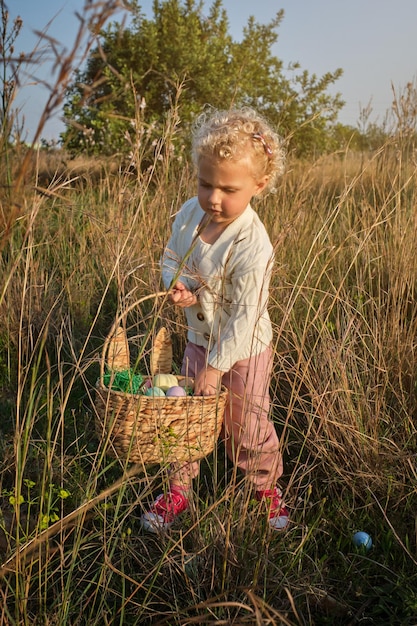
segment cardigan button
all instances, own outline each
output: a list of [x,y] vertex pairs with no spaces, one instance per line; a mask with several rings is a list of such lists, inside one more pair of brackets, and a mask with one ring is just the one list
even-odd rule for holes
[[197,314],[197,318],[199,321],[203,321],[204,319],[204,314],[202,312],[198,312]]

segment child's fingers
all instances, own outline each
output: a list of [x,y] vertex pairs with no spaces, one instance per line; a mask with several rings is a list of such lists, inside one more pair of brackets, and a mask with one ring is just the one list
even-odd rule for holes
[[197,298],[195,294],[184,288],[180,289],[174,289],[170,292],[170,298],[172,302],[181,306],[187,307],[196,304]]
[[170,292],[169,297],[172,303],[177,304],[181,304],[183,297],[183,291],[174,289]]

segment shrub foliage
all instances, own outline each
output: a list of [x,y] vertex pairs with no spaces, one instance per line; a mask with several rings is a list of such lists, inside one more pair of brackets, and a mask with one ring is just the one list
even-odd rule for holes
[[153,137],[160,138],[161,122],[177,100],[178,90],[182,87],[179,105],[182,128],[186,131],[195,114],[207,103],[215,107],[226,108],[233,104],[254,106],[266,115],[286,137],[292,136],[298,153],[305,153],[324,148],[328,139],[328,124],[335,120],[343,103],[339,95],[329,95],[328,90],[342,74],[341,70],[330,71],[319,77],[302,69],[295,62],[288,71],[272,51],[278,39],[278,29],[284,16],[282,9],[268,24],[260,24],[252,16],[244,29],[241,41],[235,41],[230,34],[228,18],[220,0],[214,0],[207,15],[203,14],[203,4],[194,0],[167,0],[153,3],[153,18],[146,18],[135,1],[131,6],[132,20],[128,27],[114,22],[101,32],[98,45],[92,51],[83,70],[78,72],[68,90],[65,111],[67,129],[63,135],[66,146],[73,151],[106,154],[130,150],[126,136],[133,136],[138,104],[143,120],[154,129]]

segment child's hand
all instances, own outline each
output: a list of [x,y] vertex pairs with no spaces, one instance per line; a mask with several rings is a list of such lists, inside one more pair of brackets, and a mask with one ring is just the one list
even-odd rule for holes
[[224,372],[218,370],[208,365],[206,369],[201,370],[195,379],[194,390],[194,395],[213,395],[217,392],[220,387],[222,377]]
[[197,304],[197,297],[194,293],[187,289],[183,283],[178,280],[173,287],[169,295],[170,300],[175,304],[183,308],[185,308]]

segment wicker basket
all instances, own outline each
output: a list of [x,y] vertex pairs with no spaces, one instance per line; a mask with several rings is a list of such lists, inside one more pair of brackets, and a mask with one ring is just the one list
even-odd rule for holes
[[[208,455],[215,447],[222,425],[227,392],[224,388],[216,395],[208,396],[164,397],[151,397],[116,391],[105,386],[103,382],[105,365],[113,371],[130,369],[130,360],[128,342],[124,329],[119,325],[113,327],[105,341],[100,364],[100,377],[96,386],[95,408],[96,412],[96,431],[100,438],[105,440],[110,455],[145,465],[195,461]],[[172,346],[169,334],[165,328],[161,328],[153,343],[150,361],[150,370],[152,375],[158,373],[171,373],[172,361]],[[184,377],[178,377],[181,382],[185,382]]]

